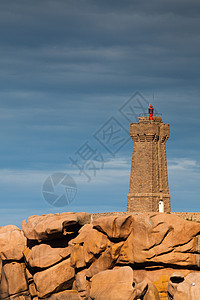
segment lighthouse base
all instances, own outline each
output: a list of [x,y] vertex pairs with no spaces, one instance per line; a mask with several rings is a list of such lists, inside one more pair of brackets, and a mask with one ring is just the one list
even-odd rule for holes
[[132,194],[134,193],[130,193],[128,194],[127,195],[127,212],[159,212],[171,213],[170,196],[169,194],[157,193],[138,193]]

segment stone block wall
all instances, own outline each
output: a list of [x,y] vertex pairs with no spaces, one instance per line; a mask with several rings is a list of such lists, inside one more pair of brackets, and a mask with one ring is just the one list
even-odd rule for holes
[[[91,219],[93,220],[97,219],[101,217],[110,216],[115,216],[132,215],[138,215],[143,213],[141,212],[107,212],[105,213],[92,213],[91,215]],[[183,219],[190,221],[200,222],[200,213],[194,212],[170,212],[170,214],[176,215],[182,218]]]

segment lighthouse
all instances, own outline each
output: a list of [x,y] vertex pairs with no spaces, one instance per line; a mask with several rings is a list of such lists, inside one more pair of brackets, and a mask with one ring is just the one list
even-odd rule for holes
[[169,137],[169,124],[164,124],[161,116],[153,116],[153,106],[150,104],[149,110],[149,114],[145,115],[139,117],[138,123],[130,123],[130,135],[134,143],[133,148],[131,168],[130,179],[129,192],[127,196],[127,212],[164,212],[166,213],[171,211],[170,196],[169,192],[167,167],[166,148],[166,142]]

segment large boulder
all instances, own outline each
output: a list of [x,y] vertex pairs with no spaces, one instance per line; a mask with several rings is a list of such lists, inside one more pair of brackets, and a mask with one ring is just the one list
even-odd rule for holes
[[[73,299],[113,300],[123,299],[166,300],[168,291],[168,300],[178,300],[199,299],[200,290],[199,285],[200,280],[198,271],[200,266],[200,224],[196,222],[190,222],[173,215],[161,213],[145,213],[147,214],[102,217],[91,223],[90,215],[86,213],[73,213],[68,213],[33,216],[23,223],[24,232],[15,226],[10,225],[0,228],[0,299],[7,300],[35,300],[48,298],[52,300]],[[24,258],[27,264],[25,268]]]
[[108,237],[104,234],[95,229],[90,225],[86,225],[80,230],[80,234],[74,239],[69,242],[69,244],[71,247],[71,265],[76,268],[80,268],[84,267],[89,263],[90,263],[95,260],[95,257],[98,256],[105,251],[110,242],[108,239]]
[[78,213],[66,212],[68,213],[54,214],[50,214],[39,216],[36,215],[29,217],[27,221],[25,219],[22,223],[22,228],[26,237],[31,240],[39,240],[37,241],[56,239],[63,237],[64,235],[68,235],[78,231],[84,224],[90,223],[91,219],[90,214],[84,212]]
[[200,298],[200,274],[199,272],[195,272],[189,274],[184,278],[176,276],[177,280],[175,281],[174,282],[175,276],[171,276],[168,289],[168,299],[177,300],[199,300]]
[[[187,269],[181,268],[183,269],[177,268],[177,270],[173,268],[168,268],[160,266],[151,266],[143,265],[145,266],[140,266],[140,268],[134,268],[133,271],[133,278],[134,282],[136,282],[147,281],[149,286],[149,281],[150,282],[152,282],[155,286],[158,291],[159,295],[159,296],[162,300],[167,299],[168,284],[169,284],[170,279],[173,275],[181,272],[182,276],[186,276],[192,271]],[[148,286],[148,288],[149,291],[149,287]]]
[[91,279],[91,283],[90,298],[96,300],[133,300],[138,299],[146,293],[148,286],[147,282],[144,281],[136,285],[133,281],[133,271],[130,267],[126,266],[113,270],[103,271],[97,274]]
[[26,269],[26,278],[28,283],[29,291],[30,294],[32,298],[36,298],[38,295],[35,284],[33,278],[33,276],[27,268]]
[[3,261],[4,260],[14,260],[18,261],[22,259],[23,255],[23,251],[26,245],[26,239],[22,231],[17,227],[13,225],[8,225],[6,226],[0,227],[0,255]]
[[148,282],[148,287],[147,291],[143,297],[143,300],[160,300],[159,293],[155,285],[150,281],[146,280],[147,284]]
[[91,265],[86,271],[86,276],[90,278],[91,277],[92,277],[96,274],[102,271],[110,269],[114,266],[113,261],[109,247],[98,259],[94,261]]
[[76,290],[67,290],[65,291],[51,295],[48,299],[51,300],[81,300],[81,298]]
[[2,274],[0,285],[0,299],[4,299],[14,295],[16,297],[22,294],[24,295],[24,291],[27,297],[29,297],[28,286],[25,273],[25,264],[16,262],[10,262],[12,263],[8,263],[4,264]]
[[86,270],[81,270],[83,271],[78,272],[75,277],[75,280],[73,284],[73,288],[78,291],[79,295],[83,298],[85,298],[87,299],[89,292],[90,288],[90,284],[86,277]]
[[[27,292],[23,292],[15,295],[12,295],[8,298],[5,300],[32,300],[32,299],[28,291],[25,291]],[[39,300],[36,298],[34,299],[33,297],[33,300]]]
[[2,272],[2,260],[0,255],[0,278],[1,280]]
[[32,247],[31,250],[27,247],[24,251],[24,255],[28,264],[31,268],[39,268],[41,269],[49,267],[62,260],[70,255],[70,247],[62,248],[54,248],[47,244],[42,244]]
[[75,275],[75,270],[70,265],[70,259],[67,259],[43,271],[37,273],[33,276],[37,291],[40,298],[46,298],[52,294],[66,289],[70,289],[72,286]]
[[134,217],[134,223],[133,230],[123,245],[118,261],[118,263],[129,263],[133,264],[137,263],[154,263],[163,265],[163,264],[183,266],[199,266],[200,244],[198,241],[200,229],[200,224],[196,222],[190,222],[182,219],[174,215],[166,214],[153,213],[151,214],[142,214]]
[[110,239],[125,240],[129,235],[133,229],[133,224],[134,220],[132,216],[128,215],[129,216],[125,215],[126,216],[118,216],[120,217],[112,216],[102,217],[95,220],[93,223],[94,228],[102,232],[107,235]]
[[169,280],[167,292],[168,295],[168,299],[172,300],[173,299],[175,294],[177,290],[178,284],[179,284],[185,280],[183,273],[179,271],[174,272],[170,277],[170,280]]
[[108,243],[108,246],[104,252],[97,258],[96,258],[88,268],[86,271],[86,276],[89,278],[102,271],[113,268],[119,256],[120,252],[121,249],[124,243],[123,240],[122,242],[114,243]]
[[112,267],[119,256],[120,250],[124,242],[120,242],[116,243],[111,242],[106,234],[98,230],[91,225],[93,224],[85,224],[81,229],[78,236],[74,239],[69,242],[69,244],[71,247],[71,254],[70,258],[71,262],[71,266],[72,266],[78,269],[83,268],[87,268],[85,273],[88,278],[90,278],[101,271],[106,270]]

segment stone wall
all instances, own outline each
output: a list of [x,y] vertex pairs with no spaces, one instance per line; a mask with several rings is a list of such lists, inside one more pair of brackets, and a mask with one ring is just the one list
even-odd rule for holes
[[[107,216],[111,216],[115,215],[115,216],[132,215],[138,215],[143,213],[141,212],[108,212],[104,213],[93,213],[91,214],[91,218],[94,220],[101,217]],[[185,220],[192,221],[200,222],[200,213],[186,212],[172,212],[169,214],[173,214],[178,216]]]
[[200,222],[200,213],[186,212],[172,212],[172,214],[174,214],[186,220],[193,221],[195,221]]

